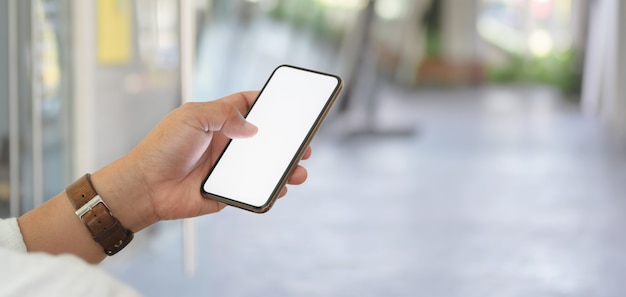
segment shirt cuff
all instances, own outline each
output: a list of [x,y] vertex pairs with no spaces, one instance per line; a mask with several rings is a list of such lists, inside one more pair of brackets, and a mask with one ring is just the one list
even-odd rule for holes
[[21,234],[19,226],[16,218],[11,218],[7,219],[0,219],[0,247],[1,247],[17,251],[26,252],[27,250]]

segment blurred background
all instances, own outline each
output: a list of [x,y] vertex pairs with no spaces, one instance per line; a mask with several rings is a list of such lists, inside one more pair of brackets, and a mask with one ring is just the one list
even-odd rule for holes
[[313,144],[314,156],[303,163],[309,170],[309,182],[293,188],[268,214],[258,215],[231,208],[214,215],[183,221],[162,222],[137,235],[132,245],[104,262],[102,267],[148,296],[622,296],[626,288],[626,113],[626,18],[626,3],[616,0],[83,0],[0,0],[0,216],[17,216],[44,202],[85,172],[92,172],[130,151],[159,120],[183,102],[213,100],[240,90],[260,89],[273,69],[280,64],[292,64],[342,75],[347,86]]

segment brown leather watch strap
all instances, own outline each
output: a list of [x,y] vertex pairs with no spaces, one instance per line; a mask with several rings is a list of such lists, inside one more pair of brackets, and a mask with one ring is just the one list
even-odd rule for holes
[[103,247],[106,254],[110,256],[115,254],[124,248],[133,239],[133,233],[129,230],[122,226],[118,219],[113,216],[105,202],[99,197],[92,184],[90,179],[90,175],[86,174],[66,188],[66,192],[72,205],[75,207],[77,216],[86,226],[91,234],[93,239]]

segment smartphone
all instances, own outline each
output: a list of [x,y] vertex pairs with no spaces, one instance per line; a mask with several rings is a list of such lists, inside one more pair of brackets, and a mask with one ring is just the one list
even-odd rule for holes
[[231,140],[210,171],[201,188],[203,196],[226,204],[257,213],[263,213],[270,209],[333,105],[343,87],[342,79],[338,76],[289,65],[281,65],[275,69],[265,84],[246,116],[247,120],[258,127],[258,133],[251,138]]

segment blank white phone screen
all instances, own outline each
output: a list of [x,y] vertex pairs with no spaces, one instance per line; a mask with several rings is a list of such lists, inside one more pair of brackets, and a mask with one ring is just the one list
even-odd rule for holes
[[264,206],[277,189],[278,184],[296,155],[310,131],[315,127],[315,123],[320,114],[331,99],[340,82],[336,77],[285,66],[276,69],[246,118],[258,128],[258,133],[250,138],[232,140],[214,168],[203,186],[204,192],[257,207]]

